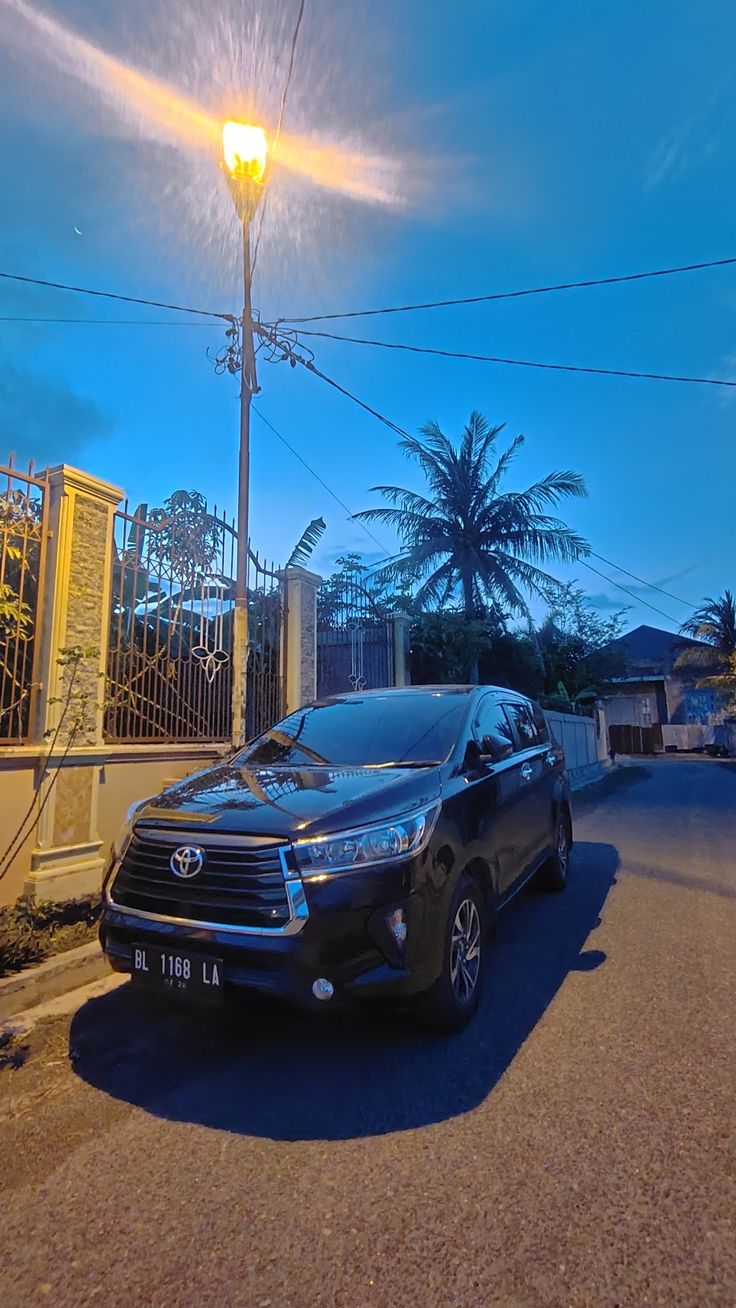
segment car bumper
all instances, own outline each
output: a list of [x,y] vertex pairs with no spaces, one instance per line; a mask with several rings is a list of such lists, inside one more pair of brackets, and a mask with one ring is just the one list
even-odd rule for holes
[[[404,869],[382,869],[380,873],[352,873],[336,876],[322,884],[304,883],[308,915],[298,931],[260,933],[170,922],[154,917],[137,916],[106,901],[99,924],[102,949],[114,970],[131,973],[133,946],[137,944],[168,946],[222,959],[225,985],[268,993],[306,1007],[324,1006],[313,994],[314,981],[326,978],[333,986],[333,1004],[344,1000],[409,995],[429,988],[440,967],[432,945],[434,916],[424,894],[408,889],[412,881]],[[406,941],[403,948],[396,943],[389,926],[389,918],[399,908],[406,924]]]

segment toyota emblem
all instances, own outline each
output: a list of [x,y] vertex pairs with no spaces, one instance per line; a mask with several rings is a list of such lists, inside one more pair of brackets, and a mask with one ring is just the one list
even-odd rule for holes
[[198,846],[183,846],[176,849],[170,859],[170,869],[177,876],[184,879],[190,879],[198,875],[204,865],[205,857],[205,851]]

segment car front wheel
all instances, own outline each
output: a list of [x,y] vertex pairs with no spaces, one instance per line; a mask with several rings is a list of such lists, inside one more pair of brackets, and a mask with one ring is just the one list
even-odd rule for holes
[[432,1029],[449,1034],[462,1030],[472,1018],[479,1004],[487,961],[487,911],[483,891],[475,877],[465,872],[460,878],[454,892],[447,918],[442,968],[440,975],[430,990],[419,998],[418,1009],[421,1020]]

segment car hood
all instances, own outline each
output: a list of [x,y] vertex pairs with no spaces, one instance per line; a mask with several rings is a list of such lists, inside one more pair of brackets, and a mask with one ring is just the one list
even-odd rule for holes
[[205,770],[171,787],[147,803],[135,818],[135,826],[197,829],[221,832],[294,837],[346,829],[366,823],[383,821],[432,803],[440,794],[440,770],[435,766],[418,769],[394,767],[366,768],[354,767],[316,768],[258,767],[228,764]]

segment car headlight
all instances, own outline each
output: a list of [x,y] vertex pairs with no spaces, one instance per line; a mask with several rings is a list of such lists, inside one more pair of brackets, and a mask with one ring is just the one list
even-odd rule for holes
[[293,845],[297,865],[306,881],[332,872],[353,870],[416,855],[426,846],[438,816],[440,805],[436,803],[429,807],[394,820],[321,837],[298,839]]

